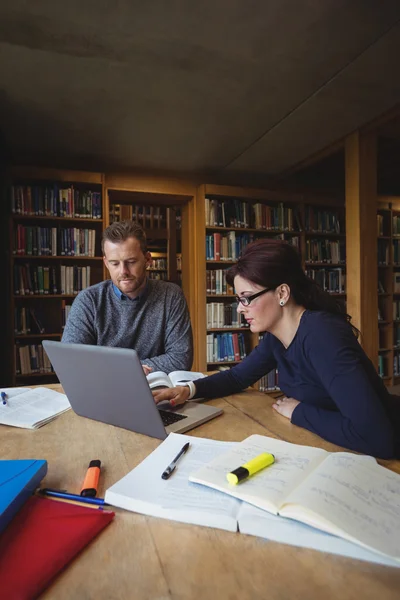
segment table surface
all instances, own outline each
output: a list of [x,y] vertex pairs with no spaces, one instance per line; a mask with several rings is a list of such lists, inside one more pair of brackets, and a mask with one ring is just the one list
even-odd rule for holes
[[[47,599],[105,599],[166,600],[215,598],[219,600],[290,599],[359,600],[400,599],[400,569],[392,568],[298,547],[281,544],[246,535],[155,518],[116,509],[115,519],[57,578],[40,598]],[[30,430],[1,426],[0,446],[3,459],[35,458],[48,460],[48,473],[44,481],[47,487],[60,488],[79,493],[82,478],[91,459],[100,458],[102,462],[99,496],[104,496],[105,490],[125,475],[159,445],[159,440],[77,416],[73,411],[69,411],[38,430]],[[320,447],[332,452],[340,448],[293,424],[272,410],[273,399],[264,394],[251,390],[209,402],[224,409],[224,414],[191,431],[189,435],[227,441],[240,441],[252,434],[261,434],[295,443]],[[400,461],[379,461],[385,466],[400,473]],[[62,391],[60,385],[50,385],[55,389]]]

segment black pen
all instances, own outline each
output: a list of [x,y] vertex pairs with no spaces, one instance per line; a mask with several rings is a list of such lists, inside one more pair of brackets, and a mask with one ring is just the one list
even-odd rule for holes
[[188,441],[182,448],[170,464],[165,470],[162,474],[161,477],[165,480],[169,478],[175,469],[178,461],[185,454],[189,448],[190,444]]

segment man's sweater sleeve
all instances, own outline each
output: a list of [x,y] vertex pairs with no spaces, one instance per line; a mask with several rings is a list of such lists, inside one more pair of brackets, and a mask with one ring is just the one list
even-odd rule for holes
[[189,314],[185,298],[182,291],[177,288],[177,292],[169,298],[167,307],[163,308],[167,311],[166,326],[165,330],[159,333],[164,336],[164,354],[142,360],[142,363],[153,368],[153,371],[162,371],[168,374],[175,370],[190,370],[193,362],[193,341],[191,325]]
[[322,384],[337,407],[337,411],[327,410],[301,402],[293,411],[291,422],[305,428],[334,443],[349,449],[383,458],[389,458],[393,456],[394,447],[393,430],[380,398],[369,380],[360,350],[349,326],[345,323],[342,325],[329,321],[319,327],[315,327],[304,340],[304,351],[311,365],[319,376]]
[[95,319],[93,303],[87,292],[81,292],[75,299],[72,305],[64,330],[61,342],[95,345],[97,344],[97,337],[94,326]]
[[258,346],[240,363],[231,369],[195,381],[196,391],[195,398],[204,398],[211,399],[237,393],[253,384],[270,371],[276,367],[276,360],[273,354],[271,344],[271,336],[267,333]]

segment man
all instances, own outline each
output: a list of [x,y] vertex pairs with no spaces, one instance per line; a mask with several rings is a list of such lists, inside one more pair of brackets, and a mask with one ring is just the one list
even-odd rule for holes
[[62,338],[63,342],[130,348],[137,350],[146,374],[152,371],[163,371],[167,373],[176,370],[190,370],[193,358],[193,348],[191,324],[184,295],[178,286],[170,282],[148,279],[145,271],[152,265],[152,257],[146,246],[146,235],[142,228],[133,221],[114,222],[103,232],[102,243],[103,260],[110,274],[110,279],[89,287],[79,293],[72,305]]

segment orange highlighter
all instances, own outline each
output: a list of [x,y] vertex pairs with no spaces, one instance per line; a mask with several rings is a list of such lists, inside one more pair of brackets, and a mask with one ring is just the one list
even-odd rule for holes
[[98,484],[100,475],[101,464],[101,460],[91,460],[81,489],[80,495],[84,497],[95,497],[97,493]]

